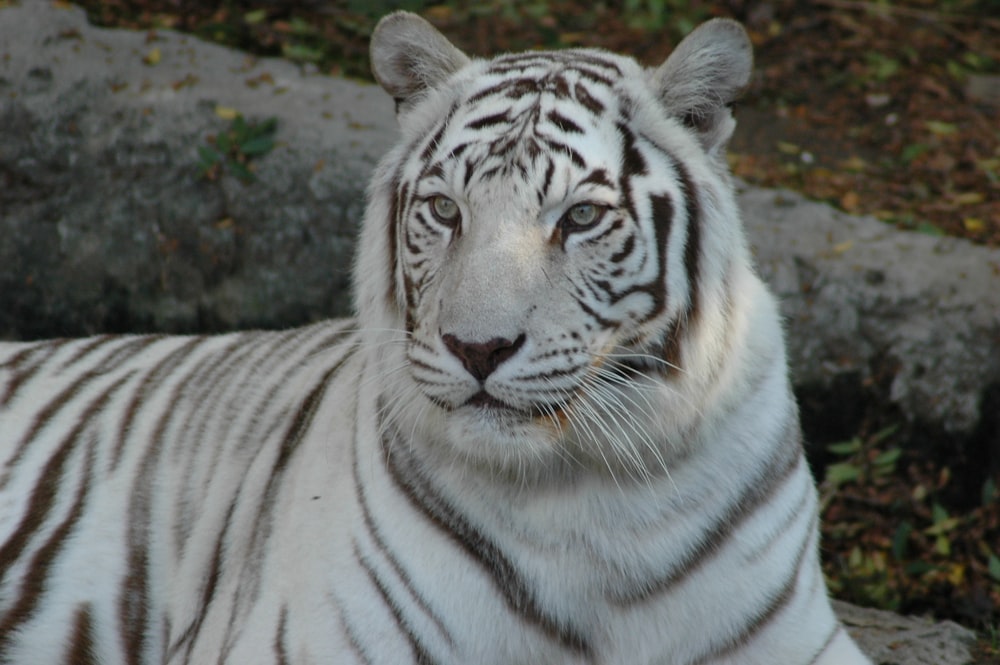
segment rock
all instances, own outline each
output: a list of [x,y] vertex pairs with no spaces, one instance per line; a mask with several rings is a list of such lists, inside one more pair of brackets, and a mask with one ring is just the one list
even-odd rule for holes
[[968,74],[964,90],[966,98],[970,102],[987,106],[1000,107],[1000,75],[992,74]]
[[[173,32],[144,33],[92,28],[81,9],[33,1],[0,9],[0,336],[25,338],[113,331],[192,331],[254,326],[287,326],[349,309],[349,276],[355,229],[363,213],[364,187],[371,167],[393,140],[393,106],[377,88],[321,76],[282,60],[262,61]],[[256,161],[257,179],[247,185],[231,175],[213,183],[199,177],[198,150],[210,135],[227,130],[231,121],[218,116],[232,108],[251,121],[278,118],[277,148]]]
[[[760,270],[781,299],[789,330],[789,354],[796,385],[829,387],[845,377],[859,397],[864,395],[863,385],[883,385],[886,398],[910,420],[936,424],[956,437],[969,436],[997,414],[986,412],[984,397],[1000,383],[1000,252],[964,240],[899,231],[872,218],[848,216],[791,192],[746,188],[740,199]],[[1000,463],[1000,430],[982,433],[992,439],[994,463]]]
[[851,634],[865,653],[870,656],[876,665],[966,665],[972,662],[971,650],[977,638],[973,632],[950,621],[936,622],[925,619],[900,616],[894,613],[857,607],[835,600],[835,610]]

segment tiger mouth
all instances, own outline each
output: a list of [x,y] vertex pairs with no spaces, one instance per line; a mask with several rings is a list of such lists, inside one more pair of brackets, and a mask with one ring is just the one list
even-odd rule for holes
[[481,390],[460,405],[464,407],[470,407],[500,414],[508,414],[526,419],[551,418],[560,418],[563,412],[568,405],[566,402],[533,404],[526,407],[515,406],[490,394],[486,390]]

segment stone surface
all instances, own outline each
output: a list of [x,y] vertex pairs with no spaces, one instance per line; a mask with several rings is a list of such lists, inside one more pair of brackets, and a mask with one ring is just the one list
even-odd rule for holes
[[[112,331],[210,331],[252,326],[285,327],[348,311],[352,241],[363,211],[364,188],[373,165],[394,139],[392,102],[376,87],[320,76],[281,60],[259,60],[167,31],[151,34],[91,28],[80,10],[29,0],[0,9],[0,338],[28,338]],[[874,220],[848,217],[792,193],[746,188],[739,195],[761,271],[782,298],[789,329],[791,363],[807,414],[818,428],[835,427],[836,414],[851,411],[875,394],[912,422],[928,422],[950,435],[955,451],[991,451],[993,464],[1000,464],[1000,253],[961,241],[893,231]],[[881,664],[968,663],[968,634],[960,628],[839,606],[853,632]],[[249,121],[277,117],[279,147],[256,162],[258,180],[247,185],[230,176],[213,183],[199,178],[197,148],[230,124],[216,112],[220,107],[240,111]]]
[[[287,325],[321,318],[349,308],[348,282],[355,229],[362,215],[366,175],[394,137],[393,106],[379,89],[308,73],[286,61],[256,59],[168,31],[153,34],[90,28],[81,9],[53,7],[53,3],[33,0],[0,9],[0,336],[23,338],[114,331],[186,331]],[[247,184],[231,176],[212,183],[199,177],[197,148],[231,124],[216,113],[218,107],[239,111],[250,121],[277,117],[279,147],[258,161],[257,181]]]
[[901,616],[888,612],[857,607],[841,602],[835,602],[835,609],[848,630],[865,653],[871,657],[875,665],[966,665],[972,662],[971,650],[975,643],[976,638],[973,632],[949,621],[935,622],[925,619]]
[[[888,399],[910,419],[938,424],[948,433],[969,434],[993,414],[984,412],[983,395],[1000,383],[1000,251],[973,245],[965,240],[898,231],[874,219],[849,216],[790,192],[747,188],[740,199],[760,270],[781,299],[789,330],[789,356],[797,385],[832,385],[839,377],[852,376],[851,386],[882,384]],[[1000,447],[1000,431],[993,431],[993,444]]]

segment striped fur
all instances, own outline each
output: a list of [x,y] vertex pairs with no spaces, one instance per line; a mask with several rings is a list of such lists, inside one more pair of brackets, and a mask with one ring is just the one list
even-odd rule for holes
[[384,19],[372,39],[376,78],[396,100],[403,136],[375,173],[356,266],[357,317],[294,330],[205,337],[113,336],[0,346],[0,663],[466,664],[859,665],[866,663],[830,610],[817,557],[817,501],[802,449],[776,305],[752,270],[722,153],[734,125],[727,107],[750,77],[749,43],[739,25],[716,20],[694,32],[660,68],[645,71],[628,58],[594,50],[528,53],[471,61],[419,18],[399,12]]

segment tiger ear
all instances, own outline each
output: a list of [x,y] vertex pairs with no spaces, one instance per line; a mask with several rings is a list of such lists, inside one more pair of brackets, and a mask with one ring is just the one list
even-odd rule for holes
[[409,12],[397,11],[382,18],[376,26],[370,42],[370,59],[373,73],[378,83],[395,99],[398,114],[417,101],[429,90],[439,85],[453,73],[469,63],[469,58],[446,39],[442,34],[423,18]]
[[671,114],[696,131],[707,152],[714,155],[722,152],[732,134],[735,124],[729,106],[738,98],[749,83],[753,62],[752,46],[745,30],[738,22],[728,19],[713,19],[701,25],[684,38],[663,64],[653,71],[652,80],[655,90]]

